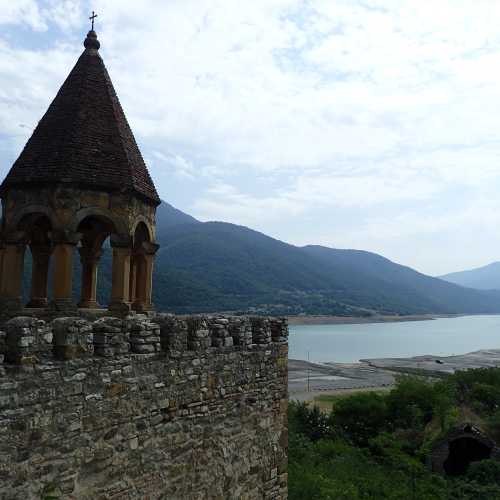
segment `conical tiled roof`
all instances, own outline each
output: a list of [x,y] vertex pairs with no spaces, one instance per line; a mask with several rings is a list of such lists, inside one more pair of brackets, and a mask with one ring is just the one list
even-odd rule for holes
[[84,43],[85,49],[74,67],[0,187],[1,192],[12,186],[58,184],[62,183],[110,191],[134,192],[155,203],[159,203],[159,198],[103,62],[98,52],[99,44],[95,31],[90,31]]

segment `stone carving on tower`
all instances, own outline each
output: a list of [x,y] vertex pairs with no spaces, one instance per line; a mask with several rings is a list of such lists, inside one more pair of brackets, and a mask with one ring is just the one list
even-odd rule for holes
[[[94,309],[98,307],[96,295],[98,265],[104,241],[109,237],[112,250],[112,286],[109,308],[113,313],[124,314],[131,310],[146,311],[152,308],[151,294],[154,255],[159,246],[155,243],[155,212],[160,200],[119,101],[99,52],[100,44],[93,28],[84,41],[85,49],[0,187],[3,213],[0,237],[0,312],[5,316],[22,311],[22,282],[25,252],[29,247],[32,257],[31,297],[26,308],[46,308],[56,315],[76,311],[77,307]],[[81,263],[81,294],[79,302],[72,298],[73,260],[77,253]],[[48,283],[53,282],[50,294]]]

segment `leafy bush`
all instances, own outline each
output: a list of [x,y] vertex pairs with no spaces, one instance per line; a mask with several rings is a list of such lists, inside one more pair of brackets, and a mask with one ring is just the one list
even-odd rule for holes
[[402,376],[397,378],[397,384],[387,397],[388,417],[395,427],[407,428],[410,427],[420,427],[428,423],[432,419],[434,412],[434,388],[432,383],[420,377],[410,376]]
[[500,500],[500,463],[492,460],[471,463],[465,476],[458,478],[447,478],[431,473],[425,463],[435,438],[444,432],[459,417],[457,408],[466,405],[480,410],[477,416],[487,422],[490,430],[497,430],[500,437],[500,409],[496,408],[497,392],[500,387],[500,369],[480,369],[457,373],[435,383],[418,377],[401,377],[390,394],[362,393],[335,400],[332,412],[328,417],[304,404],[291,404],[289,414],[289,500],[338,500],[371,499],[446,500],[450,499],[471,500]]
[[320,411],[316,405],[311,410],[306,403],[300,402],[292,402],[289,406],[289,426],[292,426],[292,429],[305,435],[312,441],[316,441],[327,436],[331,433],[331,429],[328,417]]
[[464,403],[469,404],[475,401],[482,401],[475,398],[482,398],[481,392],[474,394],[474,387],[478,385],[478,384],[490,386],[494,388],[500,388],[500,368],[481,368],[479,369],[475,369],[459,371],[454,374],[450,377],[450,381],[455,385],[457,393],[457,399],[459,403]]
[[477,410],[488,413],[492,413],[500,407],[500,387],[484,383],[473,383],[470,392],[469,396],[472,403]]
[[476,481],[481,484],[500,484],[500,462],[492,459],[484,460],[470,464],[466,476],[467,480]]
[[386,397],[375,393],[360,393],[349,397],[340,399],[334,404],[331,416],[331,421],[333,428],[339,431],[345,438],[358,445],[362,446],[366,446],[371,438],[387,428],[387,408]]

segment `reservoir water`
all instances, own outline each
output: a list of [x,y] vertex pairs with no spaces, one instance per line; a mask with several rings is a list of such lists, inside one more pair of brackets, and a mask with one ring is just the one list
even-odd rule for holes
[[441,318],[425,321],[338,325],[290,325],[289,350],[289,358],[307,360],[309,354],[311,362],[324,362],[329,361],[351,363],[363,358],[406,357],[429,354],[444,356],[467,353],[483,349],[500,349],[500,315],[488,316],[468,316],[452,318]]

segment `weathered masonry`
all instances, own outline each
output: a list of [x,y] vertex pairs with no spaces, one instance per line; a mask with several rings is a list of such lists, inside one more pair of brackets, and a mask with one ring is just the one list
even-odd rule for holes
[[[96,309],[97,269],[104,241],[109,237],[113,255],[112,289],[108,308],[115,314],[125,314],[131,309],[142,312],[152,309],[151,298],[154,255],[158,248],[155,239],[155,211],[160,201],[99,52],[100,44],[94,31],[89,31],[84,43],[85,49],[0,187],[3,215],[0,236],[0,315],[4,318],[22,313],[22,278],[26,250],[31,251],[32,273],[29,308],[48,309],[55,315],[74,314],[78,308]],[[78,301],[72,298],[73,264],[77,248],[81,264],[81,294]],[[52,269],[53,285],[49,295],[49,269]]]
[[27,317],[9,319],[0,335],[0,436],[0,499],[86,499],[251,500],[264,499],[283,500],[287,498],[287,324],[280,319],[212,316],[177,317],[165,314],[145,315],[132,314],[125,318],[106,317],[90,322],[79,317],[59,318],[50,323]]

